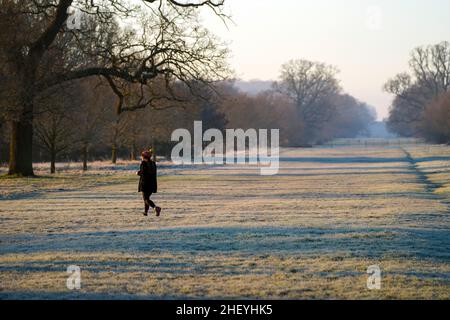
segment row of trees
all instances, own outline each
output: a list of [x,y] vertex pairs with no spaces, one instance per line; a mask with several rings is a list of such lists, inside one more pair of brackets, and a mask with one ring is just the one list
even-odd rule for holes
[[335,76],[337,70],[322,63],[303,60],[292,60],[282,66],[280,81],[274,83],[272,89],[264,91],[256,95],[250,95],[229,87],[227,98],[222,102],[220,111],[226,116],[229,127],[240,128],[280,128],[280,145],[285,146],[308,146],[325,142],[334,138],[349,138],[366,133],[369,126],[376,119],[376,112],[373,108],[342,91]]
[[281,67],[280,81],[274,83],[273,90],[289,100],[292,104],[294,111],[290,116],[295,119],[298,125],[298,129],[290,134],[291,138],[291,144],[300,145],[319,143],[335,138],[345,137],[349,138],[365,132],[370,124],[375,121],[376,113],[374,108],[344,93],[337,78],[338,70],[333,66],[322,63],[305,60],[291,60]]
[[[169,156],[173,144],[170,140],[171,132],[177,128],[192,128],[194,120],[203,120],[203,129],[214,128],[221,130],[228,128],[280,128],[282,146],[295,146],[319,143],[337,137],[352,137],[363,132],[374,119],[375,115],[369,107],[349,95],[340,93],[340,89],[336,90],[321,103],[314,106],[304,103],[298,106],[301,101],[293,99],[288,93],[279,89],[283,82],[275,83],[273,89],[252,95],[239,91],[231,81],[217,83],[212,91],[210,87],[197,85],[196,92],[200,92],[201,96],[192,95],[181,102],[164,102],[155,107],[117,114],[113,107],[117,102],[117,97],[106,82],[96,78],[88,78],[70,82],[35,101],[34,130],[33,140],[34,150],[34,161],[50,161],[51,172],[55,172],[55,161],[63,159],[81,161],[86,171],[89,159],[103,159],[110,158],[114,164],[118,157],[136,159],[140,150],[151,145],[156,148],[159,155]],[[313,87],[307,81],[316,81],[314,77],[305,76],[297,86],[311,87],[305,96],[319,96],[323,86]],[[11,128],[3,122],[1,138],[7,146],[7,138],[11,133]],[[138,98],[139,94],[128,87],[129,100]],[[183,87],[174,88],[179,96],[188,96],[189,92],[181,93]],[[6,150],[3,151],[1,161],[6,161]],[[308,113],[303,111],[302,106],[311,108]],[[308,114],[309,119],[302,118],[302,114]]]
[[[97,78],[80,79],[61,86],[35,101],[34,130],[33,140],[34,150],[34,161],[50,161],[50,171],[55,173],[55,162],[60,159],[82,161],[84,170],[88,169],[88,160],[110,158],[114,164],[118,157],[136,159],[142,149],[151,145],[156,148],[158,154],[168,156],[174,143],[170,141],[171,132],[180,127],[192,129],[193,120],[203,120],[203,129],[214,128],[221,130],[228,128],[280,128],[282,146],[301,146],[319,143],[337,137],[351,137],[364,132],[375,117],[374,110],[347,94],[342,94],[336,80],[332,81],[324,74],[326,70],[335,70],[320,63],[299,60],[288,63],[282,67],[296,75],[296,79],[288,78],[282,73],[280,82],[274,84],[272,89],[253,95],[239,91],[231,80],[214,84],[214,91],[208,86],[197,84],[195,90],[199,95],[194,95],[184,86],[174,86],[178,96],[187,97],[182,101],[161,101],[158,106],[117,114],[113,107],[117,102],[117,97],[107,82]],[[140,87],[130,85],[124,91],[128,92],[127,100],[139,99],[140,95],[136,90]],[[6,144],[11,128],[3,122],[1,138]],[[6,161],[4,149],[2,161]]]
[[[211,88],[204,86],[202,91],[203,97],[193,95],[188,99],[181,101],[165,102],[151,108],[139,108],[131,112],[125,112],[117,114],[114,107],[117,103],[117,97],[107,83],[97,78],[89,78],[71,82],[43,99],[37,99],[35,103],[33,146],[33,161],[49,161],[51,173],[55,173],[55,164],[57,160],[83,161],[83,170],[88,170],[88,161],[96,159],[110,159],[112,163],[116,163],[118,157],[132,159],[137,159],[142,149],[152,146],[156,149],[159,155],[169,155],[171,148],[170,136],[173,130],[180,127],[191,127],[194,120],[203,120],[207,126],[212,127],[224,128],[226,121],[224,115],[219,112],[212,99],[205,100],[205,96],[211,95]],[[6,123],[2,123],[0,138],[1,145],[8,145],[7,139],[11,132],[11,127]],[[129,88],[129,99],[137,99],[140,95]],[[0,161],[7,161],[5,148]],[[181,94],[182,86],[177,91],[179,96],[183,95],[187,97],[188,93]]]
[[424,138],[430,142],[441,143],[450,143],[450,43],[445,41],[437,44],[417,48],[412,51],[409,63],[410,71],[396,75],[385,84],[385,90],[395,96],[394,100],[391,106],[388,121],[388,125],[391,130],[403,136]]

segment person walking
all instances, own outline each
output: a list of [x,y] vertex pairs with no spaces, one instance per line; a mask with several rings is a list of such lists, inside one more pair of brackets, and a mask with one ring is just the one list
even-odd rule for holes
[[151,150],[141,152],[141,160],[140,169],[136,174],[140,176],[138,188],[138,192],[142,192],[144,203],[144,216],[147,216],[149,208],[151,207],[157,216],[160,216],[161,208],[155,205],[155,204],[150,198],[153,193],[157,193],[157,170],[156,163],[152,159],[152,150]]

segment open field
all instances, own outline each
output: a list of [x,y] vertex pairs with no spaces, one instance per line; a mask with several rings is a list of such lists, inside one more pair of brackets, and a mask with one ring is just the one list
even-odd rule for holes
[[[136,163],[124,162],[115,167],[105,163],[94,163],[89,172],[82,174],[77,164],[63,165],[54,177],[46,173],[47,167],[38,166],[38,178],[0,178],[0,298],[287,298],[301,299],[305,298],[450,299],[450,146],[409,145],[382,147],[335,147],[304,149],[282,149],[279,175],[261,177],[257,168],[230,166],[195,166],[175,167],[167,163],[160,163],[159,193],[151,197],[164,208],[161,217],[143,217],[141,198],[137,191]],[[77,264],[81,269],[81,289],[72,291],[66,288],[66,267]],[[381,290],[367,290],[367,267],[371,265],[379,265],[382,273]]]

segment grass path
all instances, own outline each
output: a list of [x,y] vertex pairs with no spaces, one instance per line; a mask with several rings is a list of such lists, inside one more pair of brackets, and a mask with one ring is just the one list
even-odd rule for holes
[[[128,163],[115,170],[103,164],[94,165],[89,173],[82,175],[75,169],[64,170],[53,177],[46,175],[29,179],[0,179],[0,298],[240,298],[450,298],[450,148],[443,146],[405,147],[282,149],[281,168],[277,176],[259,176],[259,169],[233,166],[204,166],[177,168],[163,163],[160,167],[159,193],[152,198],[164,208],[161,218],[142,216],[141,200],[137,190],[137,178],[132,172],[138,164]],[[80,266],[82,274],[82,288],[76,292],[66,289],[66,267],[72,264]],[[367,266],[378,264],[382,271],[382,290],[367,290]]]

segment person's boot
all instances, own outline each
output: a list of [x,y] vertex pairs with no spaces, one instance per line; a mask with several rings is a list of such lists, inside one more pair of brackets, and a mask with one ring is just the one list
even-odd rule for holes
[[155,208],[155,212],[157,217],[160,216],[161,208],[157,206]]

